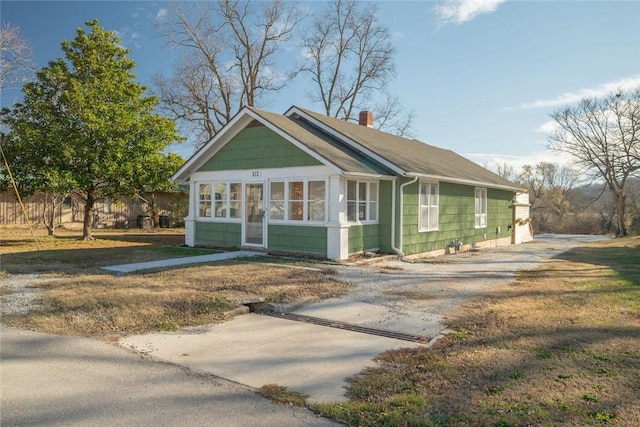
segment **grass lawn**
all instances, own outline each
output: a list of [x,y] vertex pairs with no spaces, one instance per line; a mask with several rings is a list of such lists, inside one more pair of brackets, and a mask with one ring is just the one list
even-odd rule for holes
[[403,349],[386,352],[377,358],[379,365],[349,379],[348,394],[351,400],[345,403],[313,405],[319,413],[352,426],[428,426],[451,425],[487,426],[576,426],[614,424],[622,426],[640,426],[640,238],[624,238],[582,247],[563,254],[534,271],[522,272],[514,283],[495,291],[491,298],[471,302],[460,307],[448,318],[455,332],[431,348]]
[[[103,266],[213,253],[213,250],[182,247],[184,235],[176,230],[144,231],[137,230],[121,231],[114,230],[94,231],[95,241],[78,241],[78,232],[61,232],[55,237],[45,236],[43,231],[38,231],[37,239],[40,250],[36,250],[27,230],[3,229],[0,251],[2,258],[2,277],[27,273],[39,273],[44,282],[33,285],[41,291],[38,308],[25,315],[3,315],[4,324],[51,333],[106,337],[163,330],[170,331],[183,327],[207,324],[222,321],[243,302],[261,300],[279,302],[293,301],[306,297],[330,298],[346,292],[349,286],[335,280],[332,269],[304,270],[287,265],[262,264],[253,259],[185,266],[163,270],[153,270],[118,276],[99,269]],[[10,292],[9,288],[0,284],[0,296]]]

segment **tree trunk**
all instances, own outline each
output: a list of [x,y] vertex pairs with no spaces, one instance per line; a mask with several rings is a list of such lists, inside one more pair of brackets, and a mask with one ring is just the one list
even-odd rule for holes
[[93,212],[94,208],[95,198],[92,192],[88,190],[87,195],[85,203],[84,210],[83,231],[82,240],[94,240],[91,234],[91,230],[93,219]]
[[45,225],[49,236],[53,236],[54,235],[55,227],[55,209],[51,209],[50,211],[45,212]]
[[622,237],[627,236],[628,232],[627,232],[625,220],[626,218],[626,194],[622,191],[615,191],[614,194],[614,198],[617,206],[616,213],[617,220],[616,229],[616,237]]
[[160,225],[159,216],[159,212],[158,207],[156,201],[156,196],[154,191],[151,195],[150,199],[149,208],[152,219],[153,224],[153,228],[158,228]]
[[43,220],[49,236],[53,236],[55,231],[55,211],[57,206],[56,201],[56,196],[54,195],[45,194]]

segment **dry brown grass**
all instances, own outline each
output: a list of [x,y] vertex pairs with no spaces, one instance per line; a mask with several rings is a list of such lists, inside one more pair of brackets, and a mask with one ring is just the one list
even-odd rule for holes
[[98,267],[114,264],[154,260],[176,256],[196,255],[213,251],[178,247],[176,242],[182,242],[183,235],[176,233],[112,233],[106,232],[92,242],[83,242],[74,237],[42,238],[39,243],[41,250],[35,252],[32,242],[19,236],[3,245],[2,268],[13,274],[29,272],[47,272],[45,277],[58,279],[37,285],[41,290],[40,307],[26,315],[8,315],[3,318],[7,324],[51,333],[100,336],[129,333],[142,333],[153,330],[173,330],[186,326],[200,325],[224,320],[233,309],[243,302],[261,300],[280,302],[289,302],[305,297],[316,296],[324,299],[345,293],[349,286],[333,280],[330,269],[319,271],[297,268],[286,265],[264,264],[242,261],[206,264],[119,276],[110,275]]
[[449,321],[457,332],[440,341],[431,349],[405,349],[387,352],[378,357],[379,367],[367,370],[350,380],[349,392],[352,400],[347,404],[317,406],[322,413],[352,425],[471,425],[475,426],[600,425],[611,422],[623,426],[640,426],[640,238],[627,238],[580,248],[560,256],[537,270],[521,273],[517,281],[493,292],[492,296],[465,304],[450,315]]
[[27,228],[0,228],[0,256],[2,260],[1,266],[3,273],[17,274],[38,272],[45,273],[80,273],[88,270],[99,271],[99,267],[119,264],[140,262],[182,256],[198,255],[215,251],[181,247],[184,242],[183,230],[166,229],[152,230],[93,230],[94,241],[80,241],[81,231],[60,229],[55,236],[47,236],[44,230],[36,229],[36,243]]

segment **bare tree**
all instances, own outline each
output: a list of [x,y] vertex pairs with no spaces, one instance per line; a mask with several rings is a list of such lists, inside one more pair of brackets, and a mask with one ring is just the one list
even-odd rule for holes
[[[302,42],[306,58],[300,66],[299,72],[310,74],[315,87],[308,95],[312,101],[321,103],[326,115],[346,120],[357,120],[357,115],[360,109],[369,109],[374,111],[378,128],[387,129],[403,135],[409,135],[414,114],[403,112],[397,98],[390,96],[385,92],[385,87],[395,74],[393,58],[395,51],[389,30],[378,21],[376,5],[369,3],[361,3],[355,0],[333,0],[327,9],[317,15],[306,32]],[[370,104],[380,94],[387,97],[373,109]]]
[[267,2],[233,1],[222,1],[215,2],[175,4],[165,20],[158,23],[159,28],[167,38],[170,46],[181,49],[184,55],[171,78],[156,76],[156,85],[165,108],[172,116],[195,132],[196,143],[199,147],[207,142],[245,105],[254,106],[268,93],[282,89],[287,81],[285,74],[277,71],[275,67],[275,59],[283,43],[288,41],[294,29],[302,18],[295,4],[278,0]]
[[613,197],[616,211],[616,236],[627,236],[626,215],[626,207],[627,199],[626,184],[629,177],[637,174],[640,169],[639,143],[640,127],[640,88],[634,91],[613,93],[600,98],[590,98],[580,101],[577,105],[563,108],[553,113],[551,117],[556,121],[557,129],[549,139],[549,147],[556,151],[569,154],[584,173],[593,179],[604,181]]
[[566,216],[572,212],[573,207],[569,200],[573,189],[578,179],[578,175],[573,169],[549,162],[541,162],[534,166],[524,165],[519,180],[529,185],[529,191],[531,206],[531,212],[535,227],[542,232],[567,232],[571,229],[566,222]]
[[33,50],[31,46],[20,34],[19,28],[5,22],[0,29],[0,90],[4,90],[15,85],[20,85],[26,83],[35,70],[35,66],[33,60]]
[[496,174],[507,180],[514,181],[518,178],[516,174],[514,166],[505,162],[500,163],[496,162],[487,162],[483,164],[483,167],[490,170]]
[[413,123],[416,116],[415,112],[407,110],[402,106],[398,97],[385,93],[382,101],[373,106],[372,111],[375,118],[374,124],[375,128],[400,136],[412,139],[415,135],[413,127]]

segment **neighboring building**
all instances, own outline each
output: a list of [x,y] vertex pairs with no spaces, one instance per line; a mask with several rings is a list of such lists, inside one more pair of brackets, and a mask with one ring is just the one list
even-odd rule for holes
[[[147,228],[151,226],[151,220],[147,216],[149,212],[149,207],[146,199],[135,197],[131,198],[124,196],[117,200],[105,199],[98,199],[94,206],[93,228],[129,228],[142,227]],[[26,225],[27,222],[12,188],[0,192],[0,225]],[[77,222],[82,223],[84,215],[84,201],[78,197],[68,196],[55,210],[55,225],[62,225]],[[45,212],[51,208],[51,203],[45,193],[38,193],[32,196],[23,197],[23,204],[31,224],[43,224]],[[158,207],[159,214],[166,218],[173,216],[172,211],[179,205],[184,202],[187,196],[184,192],[157,192],[155,196],[155,202]],[[169,226],[166,220],[161,226]],[[177,218],[178,222],[182,223],[182,218]],[[148,200],[151,196],[145,195]]]
[[332,118],[293,106],[283,116],[246,106],[207,144],[188,160],[172,178],[190,184],[189,214],[185,219],[186,245],[259,248],[272,252],[288,252],[338,259],[370,251],[407,255],[428,252],[442,253],[456,249],[511,244],[514,237],[514,197],[524,189],[453,152],[372,129],[373,118],[370,112],[360,113],[360,125]]

